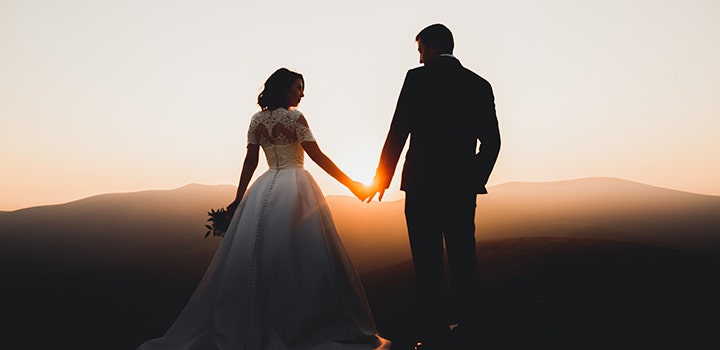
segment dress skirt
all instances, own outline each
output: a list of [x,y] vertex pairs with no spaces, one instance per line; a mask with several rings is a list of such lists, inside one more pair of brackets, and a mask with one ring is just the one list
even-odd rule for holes
[[364,290],[338,235],[326,201],[318,185],[303,167],[272,168],[258,178],[248,190],[236,211],[230,225],[205,274],[182,312],[163,337],[144,342],[137,350],[335,350],[390,349],[390,342],[378,336]]

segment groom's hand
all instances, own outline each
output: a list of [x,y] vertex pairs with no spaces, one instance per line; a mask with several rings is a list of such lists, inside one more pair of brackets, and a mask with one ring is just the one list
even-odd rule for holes
[[375,195],[379,193],[378,201],[382,201],[383,196],[385,191],[384,189],[380,190],[376,188],[373,188],[372,191],[371,195],[368,198],[366,202],[369,203],[374,199]]
[[354,195],[361,201],[365,201],[366,198],[371,195],[371,188],[361,183],[356,181],[352,181],[352,182],[349,187],[349,188]]
[[375,195],[379,193],[378,201],[382,201],[383,196],[385,191],[386,190],[382,188],[381,189],[379,176],[376,173],[376,176],[374,177],[372,185],[370,187],[370,192],[371,190],[369,197],[366,202],[369,203],[374,199]]

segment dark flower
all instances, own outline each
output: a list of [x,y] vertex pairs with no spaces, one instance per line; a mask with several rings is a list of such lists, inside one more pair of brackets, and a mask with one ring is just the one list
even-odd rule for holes
[[207,221],[211,222],[211,225],[206,224],[205,226],[208,230],[205,236],[206,239],[212,232],[214,237],[223,237],[229,226],[231,219],[231,217],[228,212],[225,208],[221,208],[216,210],[212,209],[208,214],[210,217]]

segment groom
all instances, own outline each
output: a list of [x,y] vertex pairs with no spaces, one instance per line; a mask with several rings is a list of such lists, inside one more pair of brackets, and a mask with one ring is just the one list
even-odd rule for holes
[[[379,201],[389,186],[402,150],[409,136],[410,142],[403,169],[400,189],[405,191],[405,212],[416,278],[419,328],[423,350],[444,349],[449,336],[449,317],[454,317],[463,328],[473,323],[473,318],[477,312],[478,270],[475,251],[474,220],[477,194],[487,194],[485,186],[492,171],[500,149],[500,139],[492,89],[486,80],[462,66],[458,59],[452,55],[454,44],[452,33],[443,24],[432,24],[415,36],[422,66],[408,71],[399,96],[396,108],[382,152],[374,181],[373,193],[368,202],[379,192]],[[445,315],[444,294],[443,240],[447,253],[453,297],[457,302],[458,315]]]

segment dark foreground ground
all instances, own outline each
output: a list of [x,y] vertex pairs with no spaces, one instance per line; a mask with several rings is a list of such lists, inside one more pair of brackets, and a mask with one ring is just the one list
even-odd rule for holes
[[[481,242],[478,247],[482,284],[480,323],[463,349],[503,349],[554,348],[591,349],[648,348],[717,349],[720,345],[720,264],[718,258],[654,247],[620,242],[555,238],[520,238]],[[1,349],[54,349],[133,350],[145,339],[161,336],[182,309],[204,270],[198,259],[207,261],[207,252],[198,252],[149,265],[110,270],[43,265],[39,262],[23,266],[11,261],[4,261],[0,268],[3,279],[0,306],[2,310]],[[393,349],[409,349],[416,338],[412,327],[417,316],[413,311],[412,265],[408,262],[361,276],[381,335],[393,341]]]

